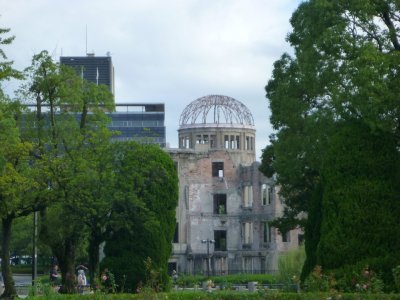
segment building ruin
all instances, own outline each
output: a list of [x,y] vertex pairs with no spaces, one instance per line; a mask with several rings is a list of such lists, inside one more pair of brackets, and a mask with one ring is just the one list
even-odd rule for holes
[[169,262],[170,271],[175,270],[181,273],[219,275],[237,273],[272,273],[277,271],[277,263],[279,254],[298,246],[302,239],[301,231],[295,230],[282,234],[269,223],[282,214],[283,205],[273,178],[267,178],[258,169],[260,164],[256,162],[255,141],[256,132],[252,114],[244,104],[228,96],[210,95],[198,99],[189,104],[181,114],[178,132],[179,138],[179,149],[167,149],[176,164],[179,178],[179,204],[176,211],[177,226],[173,243],[173,252]]

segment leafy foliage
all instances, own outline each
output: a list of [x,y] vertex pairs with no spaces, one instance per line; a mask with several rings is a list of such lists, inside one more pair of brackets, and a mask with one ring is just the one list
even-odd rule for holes
[[[3,49],[4,48],[0,48],[0,83],[4,80],[8,80],[12,78],[21,79],[22,79],[22,73],[16,70],[12,67],[13,61],[8,60],[6,53]],[[15,38],[15,36],[10,36],[6,37],[1,37],[0,39],[0,43],[1,47],[11,44]],[[9,33],[11,29],[7,28],[0,28],[0,36],[2,36]]]
[[399,293],[400,289],[400,265],[396,266],[396,267],[392,269],[395,285],[396,288]]
[[12,225],[16,218],[23,217],[29,214],[34,210],[37,203],[35,197],[32,197],[40,186],[35,181],[35,170],[32,169],[29,162],[29,154],[32,148],[32,143],[22,141],[15,117],[20,111],[20,107],[16,106],[7,99],[0,98],[0,216],[2,228],[1,255],[1,260],[2,270],[5,286],[4,297],[13,297],[16,293],[10,267],[10,249]]
[[[398,149],[400,132],[398,94],[399,96],[400,48],[399,41],[400,7],[397,1],[342,1],[310,0],[300,4],[291,19],[293,30],[287,37],[294,50],[294,57],[284,53],[274,65],[272,77],[266,87],[272,113],[271,122],[277,133],[271,137],[271,144],[264,150],[261,170],[267,174],[275,171],[286,206],[283,217],[274,224],[283,230],[300,224],[305,230],[305,237],[307,258],[303,270],[303,279],[319,264],[326,270],[338,269],[371,260],[375,261],[382,257],[391,257],[394,265],[399,264],[398,246],[400,241],[396,221],[400,215],[398,207],[399,157]],[[389,287],[393,282],[391,267],[383,263],[374,267],[375,272],[382,272],[382,278]]]
[[305,260],[305,256],[304,245],[298,249],[294,250],[291,250],[284,254],[279,257],[278,263],[278,267],[279,273],[278,278],[279,282],[284,283],[297,283],[300,281],[300,277],[301,271]]
[[201,275],[195,275],[197,276],[189,275],[179,275],[177,280],[177,284],[181,287],[188,288],[192,288],[196,286],[201,287],[202,282],[210,280],[216,285],[223,287],[228,287],[234,284],[246,284],[249,282],[257,282],[260,284],[273,284],[280,283],[276,275],[266,274],[234,274],[236,275],[215,276],[209,277]]
[[125,290],[134,290],[140,282],[146,284],[145,262],[147,258],[151,259],[153,272],[159,273],[161,288],[165,288],[169,281],[166,268],[171,251],[171,243],[176,225],[175,212],[178,196],[178,180],[175,166],[169,155],[156,145],[139,144],[134,142],[114,143],[116,183],[110,229],[112,234],[105,247],[106,257],[102,264],[107,267],[115,274],[117,284],[120,285],[122,278],[126,277]]
[[[75,290],[74,280],[76,257],[78,251],[91,232],[88,220],[98,213],[104,214],[97,197],[99,183],[96,171],[101,160],[101,156],[94,154],[100,154],[109,143],[110,135],[106,127],[107,119],[105,115],[105,110],[113,108],[113,98],[110,92],[105,88],[82,80],[73,70],[55,63],[45,50],[33,57],[31,66],[25,70],[26,81],[21,87],[20,96],[29,103],[35,103],[33,111],[26,112],[21,119],[24,138],[33,144],[31,165],[40,171],[37,180],[45,187],[35,196],[39,199],[51,199],[52,206],[40,208],[48,215],[43,215],[42,222],[41,239],[50,246],[59,263],[62,274],[62,292],[70,292]],[[91,205],[90,209],[84,210],[81,204]],[[99,226],[106,226],[99,223],[95,229]],[[82,220],[82,214],[87,217]]]

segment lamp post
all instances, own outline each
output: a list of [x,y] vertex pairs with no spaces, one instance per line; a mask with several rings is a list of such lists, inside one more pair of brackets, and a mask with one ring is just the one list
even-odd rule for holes
[[210,244],[215,243],[215,240],[205,239],[200,242],[207,244],[207,276],[210,277],[210,251],[209,253]]
[[32,258],[32,285],[36,292],[36,288],[37,270],[37,247],[38,227],[38,211],[36,210],[34,211],[33,222],[33,239]]

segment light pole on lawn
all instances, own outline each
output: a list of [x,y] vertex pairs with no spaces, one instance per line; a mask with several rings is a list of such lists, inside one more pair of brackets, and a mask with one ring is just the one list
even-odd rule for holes
[[39,211],[35,210],[33,216],[33,236],[32,259],[32,285],[36,291],[37,268],[37,247],[38,227],[38,212]]
[[207,244],[207,276],[210,277],[210,251],[209,247],[210,249],[210,244],[216,243],[215,242],[215,240],[209,239],[205,239],[201,241],[202,243]]

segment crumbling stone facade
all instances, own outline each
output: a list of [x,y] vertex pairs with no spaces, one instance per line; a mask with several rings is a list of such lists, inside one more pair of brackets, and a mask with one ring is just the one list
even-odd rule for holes
[[[176,164],[179,178],[179,204],[176,212],[177,228],[173,244],[173,252],[170,262],[170,268],[182,273],[201,274],[258,273],[269,273],[277,271],[277,261],[279,254],[291,248],[297,247],[299,231],[295,230],[282,235],[269,223],[282,213],[283,206],[273,179],[265,177],[258,169],[259,163],[255,161],[255,130],[250,112],[246,112],[247,119],[236,124],[225,119],[221,122],[221,117],[199,124],[192,115],[203,115],[212,112],[216,117],[224,108],[218,106],[240,107],[240,112],[233,110],[229,113],[242,113],[246,107],[237,100],[224,96],[206,96],[191,103],[197,102],[193,111],[182,113],[179,131],[179,149],[167,149]],[[192,116],[191,123],[184,123],[182,116]]]

